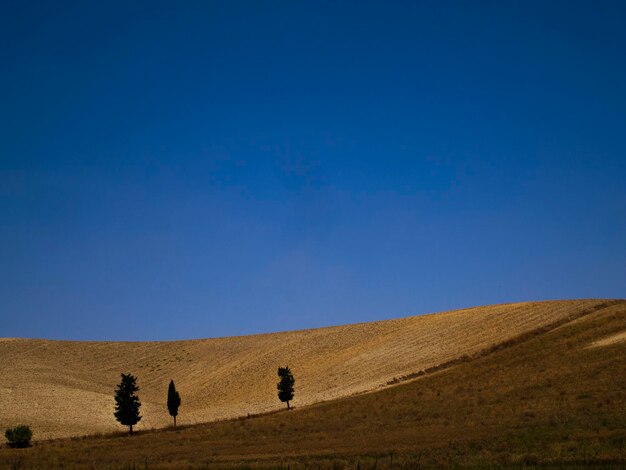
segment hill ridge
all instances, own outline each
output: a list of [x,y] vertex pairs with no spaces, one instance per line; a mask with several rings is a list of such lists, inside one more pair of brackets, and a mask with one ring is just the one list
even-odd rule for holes
[[[129,439],[124,431],[82,439],[57,439],[40,442],[31,450],[0,448],[0,464],[23,468],[213,468],[217,469],[236,468],[350,469],[447,468],[466,466],[473,468],[518,468],[528,466],[558,468],[623,468],[626,461],[624,452],[626,412],[624,405],[626,385],[626,343],[621,342],[594,349],[587,346],[626,331],[626,301],[611,301],[582,305],[570,302],[561,305],[561,326],[530,330],[523,341],[510,341],[496,350],[420,378],[367,393],[301,407],[292,411],[283,410],[215,422],[147,430]],[[555,318],[546,308],[553,305],[533,305]],[[533,311],[523,310],[517,314],[532,317]]]
[[420,317],[426,317],[451,313],[457,314],[477,309],[497,307],[508,307],[521,306],[531,304],[537,304],[559,302],[592,302],[601,301],[614,302],[618,303],[623,301],[626,302],[626,299],[590,298],[579,298],[577,299],[552,299],[511,302],[505,302],[493,304],[484,304],[456,309],[452,309],[383,319],[359,322],[337,324],[306,328],[289,330],[282,330],[235,335],[178,339],[152,340],[131,340],[65,339],[38,337],[0,337],[0,341],[26,340],[41,341],[83,343],[118,343],[122,344],[135,343],[139,344],[152,343],[177,343],[203,341],[244,338],[259,336],[271,336],[292,333],[297,333],[354,326],[366,325],[371,323],[388,322]]
[[20,422],[33,423],[39,438],[68,436],[113,431],[120,428],[113,418],[113,391],[122,371],[138,375],[144,417],[138,429],[166,426],[170,422],[165,407],[165,392],[170,379],[174,379],[183,401],[179,417],[180,424],[203,422],[279,409],[282,405],[276,398],[275,383],[277,365],[289,364],[296,378],[295,406],[322,402],[377,389],[398,377],[406,376],[486,349],[530,331],[581,314],[612,299],[587,299],[503,304],[379,321],[258,335],[165,342],[84,342],[61,340],[22,340],[0,342],[0,363],[8,378],[0,388],[0,424],[8,425]]

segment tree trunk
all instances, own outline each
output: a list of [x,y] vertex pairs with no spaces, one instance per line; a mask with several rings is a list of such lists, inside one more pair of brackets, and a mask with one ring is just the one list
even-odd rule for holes
[[288,411],[290,408],[290,403],[288,400],[287,403]]
[[174,421],[174,425],[176,428],[176,416],[173,416]]
[[133,433],[133,425],[129,425],[130,433],[131,436]]

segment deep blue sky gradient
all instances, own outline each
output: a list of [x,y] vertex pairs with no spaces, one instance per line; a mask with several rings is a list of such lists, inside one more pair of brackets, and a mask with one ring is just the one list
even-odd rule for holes
[[626,297],[626,6],[625,2],[255,2],[93,2],[3,1],[0,10],[0,337],[145,340],[223,336],[359,322],[493,303],[563,298]]

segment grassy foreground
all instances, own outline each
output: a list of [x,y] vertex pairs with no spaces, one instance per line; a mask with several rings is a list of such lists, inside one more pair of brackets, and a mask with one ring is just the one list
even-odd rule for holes
[[182,428],[143,432],[132,437],[121,435],[39,441],[30,450],[0,448],[0,464],[10,468],[269,468],[405,468],[470,466],[487,467],[538,465],[559,468],[626,468],[626,341],[614,341],[595,347],[592,343],[626,332],[626,300],[608,305],[560,327],[523,338],[473,358],[467,358],[439,371],[374,392],[285,412]]

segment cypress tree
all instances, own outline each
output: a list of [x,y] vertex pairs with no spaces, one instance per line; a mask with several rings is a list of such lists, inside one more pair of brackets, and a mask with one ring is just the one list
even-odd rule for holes
[[278,393],[278,397],[282,402],[286,402],[289,410],[290,408],[290,402],[294,396],[294,386],[295,380],[291,371],[288,366],[286,367],[278,367],[278,375],[280,379],[277,385]]
[[174,426],[176,426],[176,418],[178,413],[178,409],[181,403],[180,395],[176,390],[173,380],[171,380],[168,390],[167,405],[168,410],[170,415],[174,418]]
[[121,381],[116,390],[115,395],[115,409],[114,416],[121,424],[129,426],[129,431],[132,436],[133,430],[133,425],[137,424],[141,419],[139,412],[141,404],[139,398],[135,393],[140,390],[136,383],[136,378],[130,374],[125,374],[121,373]]

